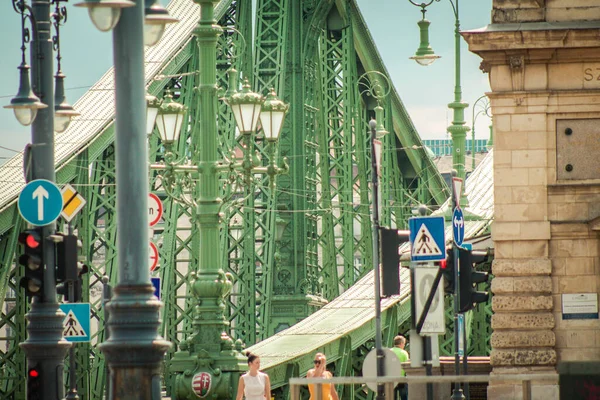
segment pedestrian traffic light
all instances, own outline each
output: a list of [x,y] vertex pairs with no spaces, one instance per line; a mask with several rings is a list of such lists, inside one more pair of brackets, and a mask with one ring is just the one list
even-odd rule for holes
[[28,369],[27,380],[27,400],[43,400],[44,398],[43,394],[42,373],[42,369],[40,364],[36,364],[36,365]]
[[379,228],[380,240],[381,270],[381,292],[384,297],[400,294],[400,262],[399,245],[409,240],[410,231],[384,228]]
[[476,304],[486,302],[489,298],[489,293],[486,291],[477,291],[477,284],[487,282],[489,276],[488,272],[479,271],[475,268],[480,264],[488,262],[490,255],[488,252],[480,251],[470,251],[459,248],[460,272],[460,291],[459,308],[460,312],[465,312],[473,309]]
[[44,276],[43,249],[42,230],[39,228],[20,232],[18,239],[19,243],[24,246],[24,252],[19,258],[19,264],[25,266],[25,272],[24,276],[20,281],[20,286],[25,289],[26,296],[31,297],[43,296]]

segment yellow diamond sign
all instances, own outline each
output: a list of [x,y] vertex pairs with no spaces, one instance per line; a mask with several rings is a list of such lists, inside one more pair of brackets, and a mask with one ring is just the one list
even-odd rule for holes
[[86,203],[86,201],[82,195],[77,192],[70,184],[66,184],[61,191],[63,199],[63,209],[60,215],[69,223],[77,213],[83,208]]

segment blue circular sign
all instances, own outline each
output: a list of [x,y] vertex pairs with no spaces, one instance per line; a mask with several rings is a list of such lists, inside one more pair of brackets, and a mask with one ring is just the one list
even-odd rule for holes
[[465,223],[463,213],[461,209],[457,207],[454,210],[452,218],[453,234],[454,241],[457,246],[461,246],[463,242],[464,238],[464,229]]
[[27,184],[23,189],[19,195],[18,202],[18,208],[21,215],[27,222],[35,226],[42,226],[47,225],[55,221],[59,216],[63,207],[63,202],[62,195],[58,187],[53,182],[43,179],[37,179]]

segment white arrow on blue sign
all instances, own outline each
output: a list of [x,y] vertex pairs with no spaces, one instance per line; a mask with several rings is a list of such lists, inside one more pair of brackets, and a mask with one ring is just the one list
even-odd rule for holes
[[454,210],[452,219],[453,231],[453,235],[454,241],[457,246],[461,246],[463,242],[464,238],[464,218],[462,210],[457,207]]
[[27,184],[23,189],[19,195],[18,202],[18,208],[21,215],[27,222],[35,226],[42,226],[47,225],[55,221],[59,216],[63,207],[63,200],[61,192],[57,186],[52,182],[44,179],[37,179]]

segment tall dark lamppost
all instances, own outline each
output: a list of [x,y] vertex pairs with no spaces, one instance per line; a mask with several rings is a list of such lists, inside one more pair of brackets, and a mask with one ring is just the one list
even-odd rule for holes
[[[25,0],[12,0],[12,6],[21,18],[22,59],[19,68],[19,89],[17,94],[5,108],[13,109],[17,120],[24,126],[31,126],[32,143],[26,147],[25,155],[27,168],[24,172],[27,181],[43,179],[55,182],[54,149],[54,132],[61,132],[65,130],[73,117],[79,114],[65,101],[64,90],[64,76],[61,70],[60,41],[59,28],[67,19],[66,8],[60,5],[67,0],[32,0],[30,4]],[[54,400],[64,399],[63,369],[66,352],[72,345],[63,338],[62,325],[65,315],[59,308],[57,300],[56,281],[55,244],[49,239],[56,233],[56,224],[53,222],[37,228],[41,250],[39,266],[43,271],[43,277],[33,295],[30,310],[26,316],[28,339],[20,344],[26,354],[28,371],[27,376],[28,383],[35,379],[39,393],[29,393],[34,388],[28,385],[28,396],[43,395],[45,399]],[[57,50],[58,71],[53,80],[53,48]],[[30,68],[26,61],[26,49],[30,42],[31,84],[29,77]],[[31,32],[27,26],[27,20],[30,24]],[[54,25],[55,35],[51,36]],[[28,291],[34,288],[27,286]],[[56,83],[56,91],[52,84]]]
[[[99,346],[106,358],[109,367],[108,396],[109,400],[161,399],[162,373],[161,368],[165,353],[171,344],[158,335],[160,321],[159,310],[162,304],[154,295],[154,289],[151,283],[148,255],[148,195],[149,186],[147,170],[148,154],[146,128],[148,124],[147,118],[156,115],[147,111],[144,76],[144,14],[148,24],[175,22],[161,6],[154,4],[149,10],[142,0],[86,0],[76,5],[87,7],[94,25],[101,31],[107,31],[113,28],[113,46],[116,110],[115,127],[116,159],[118,250],[118,281],[113,290],[114,295],[106,306],[109,316],[107,326],[109,333],[108,339]],[[152,43],[159,41],[164,29],[151,26]]]
[[[244,156],[241,161],[219,159],[217,119],[217,41],[222,31],[214,17],[214,7],[218,0],[195,0],[200,6],[200,18],[194,32],[200,56],[200,71],[193,86],[197,88],[193,101],[196,119],[191,121],[189,161],[184,154],[179,160],[172,150],[173,143],[178,142],[183,122],[188,123],[185,107],[174,101],[168,90],[157,117],[158,132],[165,147],[164,163],[151,164],[151,169],[158,170],[163,188],[172,199],[190,207],[196,235],[192,240],[199,255],[196,262],[189,265],[191,272],[190,292],[193,297],[190,302],[193,311],[192,332],[180,342],[178,351],[172,357],[168,373],[171,380],[171,398],[177,400],[207,397],[214,399],[232,399],[235,395],[233,389],[237,382],[236,377],[245,364],[241,353],[242,341],[234,342],[228,333],[229,323],[225,315],[225,298],[232,289],[232,276],[224,271],[219,252],[221,248],[220,240],[222,200],[219,196],[220,175],[226,173],[243,175],[245,182],[245,207],[253,207],[254,196],[251,181],[254,174],[268,175],[273,190],[276,175],[287,172],[287,163],[276,164],[276,144],[289,106],[277,98],[273,90],[265,97],[251,91],[248,82],[244,81],[241,92],[237,90],[237,71],[229,69],[229,86],[225,100],[231,108],[241,139]],[[254,142],[259,121],[268,146],[269,162],[263,166],[254,154]],[[254,242],[251,248],[244,251],[254,251]],[[247,308],[254,309],[250,303]]]

